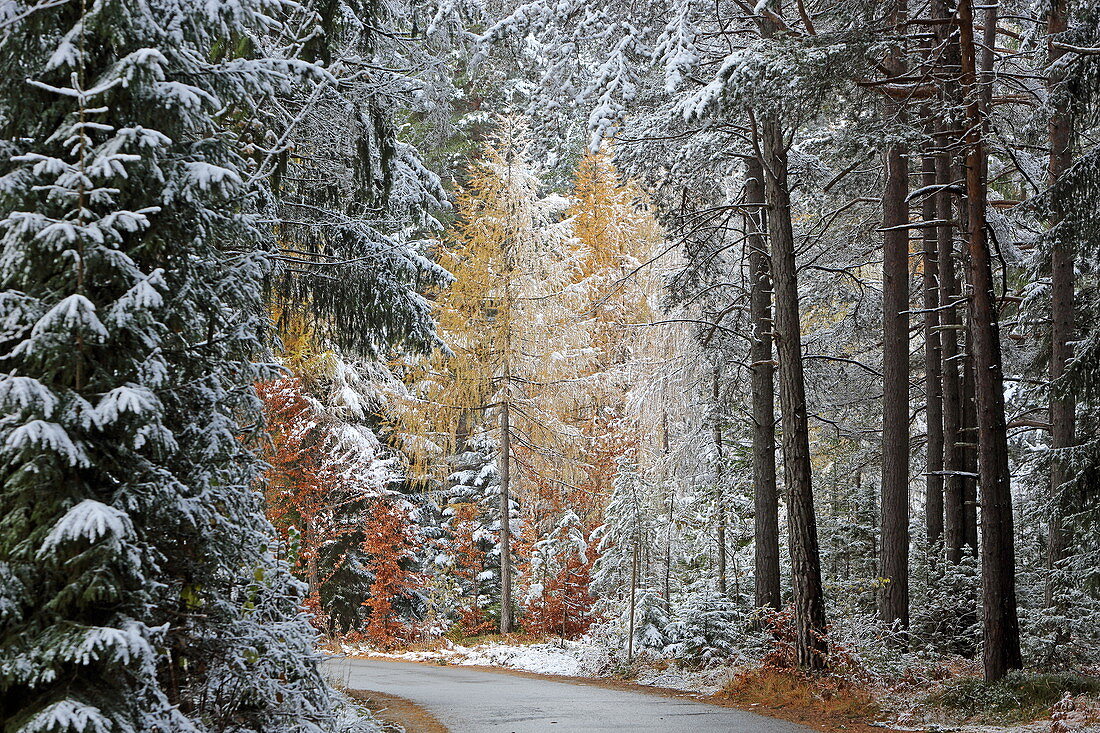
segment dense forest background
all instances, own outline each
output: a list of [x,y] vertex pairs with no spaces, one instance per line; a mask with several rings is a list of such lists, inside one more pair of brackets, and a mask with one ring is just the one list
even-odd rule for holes
[[499,633],[601,644],[618,673],[657,660],[854,680],[1042,680],[1051,695],[1095,691],[1100,654],[1100,418],[1097,266],[1100,261],[1100,9],[1079,0],[762,2],[507,0],[236,2],[0,1],[0,510],[0,715],[6,730],[331,730],[338,718],[311,651],[315,638],[385,650]]

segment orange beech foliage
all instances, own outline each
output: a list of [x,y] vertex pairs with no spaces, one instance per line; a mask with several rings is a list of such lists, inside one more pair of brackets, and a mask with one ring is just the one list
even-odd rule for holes
[[591,572],[596,553],[589,546],[593,530],[572,508],[559,512],[555,525],[532,544],[528,568],[530,589],[525,600],[524,629],[530,633],[551,633],[567,639],[584,634],[595,620],[592,609],[595,598],[590,594]]
[[524,528],[519,540],[520,555],[525,558],[523,569],[527,584],[539,592],[527,595],[524,605],[523,627],[528,633],[557,635],[563,638],[575,638],[584,634],[597,618],[591,611],[596,598],[590,592],[592,566],[598,553],[594,547],[583,557],[576,552],[575,544],[560,536],[564,528],[556,525],[566,513],[576,517],[578,525],[572,530],[587,539],[603,519],[601,509],[616,474],[618,461],[625,448],[625,441],[613,431],[591,443],[592,453],[580,476],[581,484],[575,487],[558,484],[541,477],[532,481],[538,492],[524,503]]
[[263,454],[270,467],[265,474],[264,492],[269,519],[280,532],[284,540],[289,542],[292,527],[299,531],[299,550],[296,560],[297,566],[304,574],[310,591],[306,604],[315,614],[315,621],[321,621],[319,594],[322,580],[319,576],[318,557],[320,546],[336,528],[320,525],[329,524],[329,504],[325,482],[325,447],[328,437],[313,406],[305,397],[303,384],[296,376],[256,384],[256,390],[263,403],[264,418],[271,441]]
[[[322,587],[346,564],[347,551],[332,558],[333,548],[344,538],[353,548],[362,536],[361,549],[368,557],[366,565],[373,578],[365,604],[369,609],[366,632],[372,642],[385,646],[390,645],[406,631],[393,610],[393,602],[418,584],[416,576],[402,567],[415,552],[416,542],[408,515],[363,478],[361,467],[342,450],[334,427],[306,396],[305,386],[297,376],[256,384],[256,390],[262,401],[270,442],[263,453],[268,465],[264,489],[268,516],[289,546],[299,545],[294,564],[308,585],[309,593],[303,604],[318,628],[325,630],[329,625],[321,600]],[[297,538],[292,537],[292,527],[298,531]],[[323,549],[330,555],[322,558]]]
[[369,556],[374,579],[370,587],[370,595],[363,605],[369,610],[366,632],[371,642],[382,648],[388,648],[408,638],[410,629],[399,617],[393,607],[394,600],[406,595],[421,584],[421,578],[406,567],[415,554],[418,542],[408,515],[390,497],[380,497],[372,504],[366,526],[366,538],[363,543],[363,549]]
[[546,580],[542,588],[542,593],[526,603],[523,624],[525,632],[533,634],[553,634],[567,639],[576,638],[586,633],[596,619],[592,609],[595,599],[590,592],[592,566],[595,554],[585,561],[575,555],[568,556],[564,566]]

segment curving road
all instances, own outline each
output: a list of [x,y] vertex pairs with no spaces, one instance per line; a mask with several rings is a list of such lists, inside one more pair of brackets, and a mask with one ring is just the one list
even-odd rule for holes
[[351,690],[364,690],[402,697],[420,705],[447,726],[452,733],[542,733],[548,731],[575,733],[594,731],[660,731],[666,733],[808,733],[810,728],[734,709],[715,706],[676,696],[622,690],[457,666],[441,666],[380,660],[333,658],[323,663],[327,677]]

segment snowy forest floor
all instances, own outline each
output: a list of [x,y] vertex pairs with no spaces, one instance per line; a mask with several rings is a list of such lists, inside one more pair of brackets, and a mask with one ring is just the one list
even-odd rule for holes
[[[736,707],[807,725],[821,731],[957,731],[961,733],[1029,733],[1100,732],[1100,679],[1089,694],[1065,695],[1042,676],[989,691],[977,682],[978,668],[973,664],[939,665],[932,675],[925,669],[892,681],[855,681],[836,675],[812,678],[780,670],[766,670],[750,660],[695,668],[669,659],[641,656],[628,666],[619,655],[592,639],[573,641],[520,635],[476,637],[459,644],[443,638],[395,650],[379,650],[363,644],[334,641],[325,646],[326,651],[356,657],[379,658],[439,665],[455,665],[504,669],[531,676],[543,675],[627,689],[640,685],[692,696],[714,704]],[[385,699],[367,705],[377,712],[395,704]],[[399,719],[407,713],[393,707]]]

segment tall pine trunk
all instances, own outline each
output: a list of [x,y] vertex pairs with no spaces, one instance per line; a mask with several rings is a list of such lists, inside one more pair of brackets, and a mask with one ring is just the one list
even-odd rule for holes
[[1014,544],[1006,422],[998,320],[986,219],[987,192],[986,185],[988,159],[984,143],[992,80],[992,55],[995,42],[997,15],[996,5],[986,6],[980,79],[979,75],[972,0],[962,0],[958,6],[963,87],[967,90],[966,183],[968,206],[968,240],[970,259],[970,329],[972,334],[976,405],[978,416],[979,470],[982,539],[983,661],[986,680],[1001,680],[1008,670],[1022,667],[1014,581]]
[[[961,297],[960,283],[956,270],[954,246],[954,227],[945,224],[937,229],[937,253],[940,283],[939,296],[939,318],[942,365],[943,470],[944,538],[948,561],[957,564],[962,560],[966,543],[964,468],[964,449],[961,443],[966,439],[961,431],[963,421],[962,362],[959,341],[962,325],[957,305]],[[951,195],[946,186],[952,182],[954,170],[950,153],[945,150],[949,139],[945,126],[941,125],[937,158],[937,184],[944,187],[936,196],[937,215],[941,220],[953,221]]]
[[[978,551],[977,505],[978,499],[978,417],[976,397],[973,333],[969,325],[972,315],[972,300],[968,298],[967,327],[963,332],[963,345],[960,357],[960,415],[958,447],[962,464],[961,473],[960,526],[962,549],[977,557]],[[970,191],[968,181],[968,169],[970,153],[968,131],[969,119],[962,119],[951,132],[951,144],[957,146],[962,143],[961,157],[955,159],[955,180],[963,182],[963,191],[958,200],[958,230],[963,233],[962,268],[967,274],[968,288],[971,263],[969,242],[970,222]],[[948,44],[947,51],[954,56],[954,69],[958,74],[957,85],[952,96],[953,104],[961,107],[976,93],[974,77],[968,82],[963,71],[962,24],[958,20],[954,24],[959,31]],[[969,39],[974,38],[971,26]],[[976,68],[972,57],[971,69]]]
[[[883,201],[884,252],[883,271],[883,400],[881,510],[882,535],[880,573],[885,580],[880,609],[882,621],[907,628],[909,621],[908,562],[909,536],[909,357],[908,319],[909,301],[908,238],[908,157],[903,144],[895,143],[886,151],[886,177]],[[894,50],[883,63],[893,77],[903,75],[906,67],[900,50]],[[906,14],[905,0],[894,0],[891,15],[898,30]],[[904,111],[900,103],[887,101],[887,115],[903,117]]]
[[628,625],[627,652],[628,662],[632,661],[634,652],[634,636],[636,609],[636,597],[639,563],[639,547],[637,535],[634,539],[631,558],[631,573],[629,595],[629,606],[628,610],[629,614]]
[[[1064,217],[1064,204],[1057,184],[1071,165],[1074,130],[1067,97],[1057,89],[1065,79],[1056,64],[1066,52],[1055,44],[1055,37],[1067,30],[1067,0],[1052,0],[1047,25],[1047,39],[1049,58],[1048,90],[1053,106],[1049,127],[1050,154],[1048,168],[1049,182],[1052,187],[1050,226],[1053,230],[1051,258],[1051,349],[1050,378],[1053,389],[1049,407],[1052,430],[1052,449],[1058,451],[1075,445],[1075,401],[1072,396],[1059,390],[1057,386],[1073,354],[1075,311],[1074,274],[1075,258],[1072,244],[1064,240],[1068,235],[1058,229]],[[1070,476],[1065,459],[1056,453],[1051,467],[1051,489],[1052,493],[1047,560],[1049,576],[1045,592],[1045,606],[1054,606],[1054,571],[1059,561],[1063,559],[1070,544],[1070,533],[1064,522],[1068,504],[1065,485]]]
[[[925,488],[925,515],[926,537],[930,553],[942,539],[944,531],[944,412],[941,334],[938,309],[940,304],[939,233],[947,225],[930,223],[938,219],[937,195],[925,195],[922,204],[922,218],[925,223],[922,232],[922,273],[925,387],[926,421],[927,428]],[[922,187],[931,190],[937,183],[937,155],[931,148],[934,143],[936,125],[930,109],[926,109],[926,139],[922,162]]]
[[798,285],[788,179],[787,143],[778,120],[769,117],[763,124],[764,163],[775,304],[775,338],[777,347],[784,472],[788,501],[788,525],[792,570],[797,661],[800,666],[815,669],[823,668],[826,662],[825,617],[809,448],[807,410],[801,346]]
[[[956,184],[964,176],[962,167],[956,164],[952,148],[963,135],[953,120],[940,120],[936,130],[936,218],[945,223],[936,228],[939,283],[939,323],[942,358],[942,378],[944,542],[949,563],[961,563],[967,541],[965,486],[966,455],[964,427],[963,353],[959,343],[963,328],[959,307],[962,298],[955,247],[955,234],[962,224],[962,203]],[[937,45],[943,48],[939,63],[945,86],[940,101],[948,109],[958,102],[957,78],[960,65],[958,38],[946,0],[933,0],[932,9]],[[952,204],[953,197],[959,197],[960,211],[957,217]]]
[[[978,533],[977,522],[979,441],[972,320],[973,300],[967,295],[966,328],[963,332],[962,351],[960,358],[960,421],[958,445],[962,461],[961,482],[961,517],[962,547],[964,552],[976,557],[978,553]],[[958,180],[963,181],[964,193],[959,199],[958,213],[959,229],[963,234],[962,270],[966,273],[968,293],[972,288],[970,277],[971,260],[969,244],[970,220],[970,194],[968,186],[968,167],[969,153],[964,150],[962,160],[958,167]],[[961,139],[967,137],[961,129],[958,134]]]
[[[969,309],[968,313],[962,362],[962,415],[960,431],[960,442],[963,460],[962,485],[962,519],[964,550],[976,558],[978,552],[978,519],[979,449],[980,437],[978,424],[979,416],[976,389],[975,348]],[[968,288],[971,287],[969,277],[971,264],[968,244],[968,251],[965,264],[968,280]],[[964,231],[969,231],[969,213]],[[972,309],[972,300],[968,300],[968,308]]]
[[781,605],[779,550],[779,520],[775,457],[776,450],[775,429],[774,364],[772,354],[772,289],[767,241],[765,234],[767,224],[763,166],[758,158],[752,156],[747,163],[747,178],[745,194],[750,290],[750,365],[753,426],[752,447],[754,485],[755,583],[755,605],[759,608],[769,607],[779,611]]

